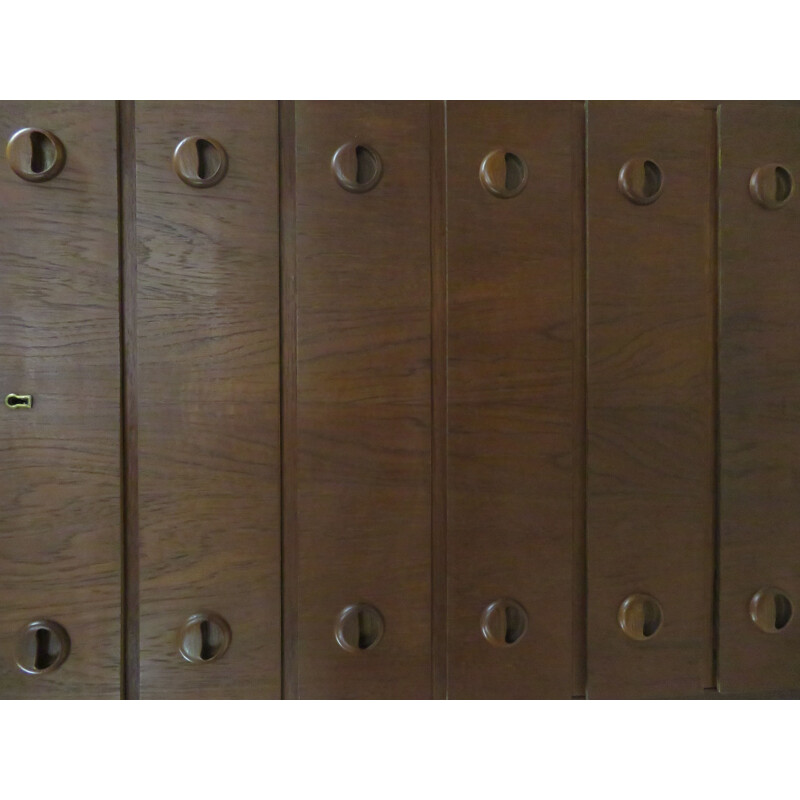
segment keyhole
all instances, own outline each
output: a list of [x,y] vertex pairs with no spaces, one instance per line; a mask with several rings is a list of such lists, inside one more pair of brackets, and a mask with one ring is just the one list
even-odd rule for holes
[[6,405],[10,408],[31,408],[33,400],[31,396],[27,395],[23,395],[9,394],[5,399]]
[[197,139],[196,146],[198,162],[197,174],[199,179],[203,181],[211,177],[216,173],[220,166],[221,162],[218,151],[212,143],[205,139]]
[[40,131],[32,131],[30,135],[31,149],[31,156],[30,169],[35,175],[44,172],[52,166],[55,160],[56,154],[56,150],[52,142],[45,134]]

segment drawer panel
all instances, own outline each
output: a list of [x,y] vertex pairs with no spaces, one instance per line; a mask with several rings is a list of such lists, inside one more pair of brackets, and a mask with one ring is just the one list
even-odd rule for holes
[[[428,103],[299,102],[295,105],[296,201],[296,480],[297,694],[302,698],[423,698],[431,696],[431,375],[429,108]],[[351,652],[337,642],[336,629],[345,608],[344,641]]]
[[590,103],[588,117],[588,164],[587,427],[588,689],[590,698],[692,694],[712,685],[715,428],[714,359],[716,285],[714,176],[716,164],[714,112],[698,104],[663,103]]
[[[170,103],[144,102],[135,105],[138,272],[137,277],[138,438],[140,550],[140,682],[142,698],[278,698],[281,693],[280,514],[280,390],[277,103],[236,102]],[[212,182],[226,155],[228,168],[219,183],[199,187],[183,181],[172,166],[175,147],[187,137],[203,137],[201,142],[188,142],[182,161],[187,178]],[[218,615],[224,620],[196,618],[186,632],[190,661],[179,654],[185,623],[197,614]],[[229,627],[230,643],[226,652],[224,624]]]
[[582,692],[583,624],[581,568],[583,527],[583,104],[566,102],[447,102],[447,169],[448,381],[447,440],[448,696],[455,698],[515,698],[568,697]]
[[[800,627],[796,618],[800,605],[800,541],[797,534],[800,505],[797,477],[800,444],[800,325],[798,321],[800,286],[796,255],[800,246],[800,212],[796,183],[800,178],[800,105],[772,103],[722,103],[720,114],[721,168],[720,179],[720,247],[721,293],[719,366],[720,374],[720,438],[721,450],[720,523],[719,686],[725,692],[800,690]],[[756,197],[779,205],[794,182],[794,193],[783,206],[764,207],[751,195],[750,184],[755,173]]]
[[[0,669],[0,698],[119,698],[121,685],[120,654],[121,545],[119,275],[117,193],[117,122],[114,102],[1,102],[0,137],[3,147],[18,130],[36,127],[34,134],[22,134],[0,167],[0,365]],[[21,644],[23,665],[46,672],[27,674],[16,666],[19,632],[37,620],[55,622],[66,631],[70,647],[61,644],[56,629],[31,629]],[[32,396],[32,408],[9,408],[4,401],[9,393]],[[64,148],[64,167],[57,174],[58,145],[41,131],[51,132]],[[30,177],[54,176],[42,182],[23,179],[9,168],[11,160]]]

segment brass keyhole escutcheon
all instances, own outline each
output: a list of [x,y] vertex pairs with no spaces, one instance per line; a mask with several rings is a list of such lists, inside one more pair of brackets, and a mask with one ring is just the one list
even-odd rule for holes
[[487,154],[482,161],[479,170],[479,178],[482,185],[489,193],[498,198],[508,199],[519,195],[526,186],[528,179],[528,170],[525,161],[517,154],[501,149],[496,149]]
[[335,638],[340,647],[349,652],[361,652],[369,650],[378,645],[384,635],[384,623],[381,613],[374,607],[367,604],[354,604],[346,607],[339,613],[335,625]]
[[618,177],[618,186],[621,192],[632,202],[638,205],[647,205],[653,203],[661,196],[664,180],[662,171],[659,165],[651,159],[634,158],[627,161],[620,170]]
[[187,661],[194,664],[207,663],[221,658],[230,646],[231,640],[231,630],[224,618],[214,612],[200,612],[189,617],[181,628],[179,636],[179,653]]
[[509,647],[520,641],[527,631],[528,623],[527,613],[521,605],[512,599],[505,598],[496,600],[489,604],[482,614],[480,622],[482,635],[490,643],[499,647]]
[[176,146],[172,160],[174,170],[184,183],[195,188],[208,188],[217,184],[224,178],[227,171],[228,161],[226,152],[222,145],[214,139],[207,137],[191,136],[184,139]]
[[17,636],[15,657],[18,668],[27,674],[36,675],[52,672],[60,667],[68,657],[70,649],[70,639],[65,629],[57,623],[49,620],[38,620],[28,624]]
[[793,605],[786,593],[779,589],[771,587],[763,587],[756,592],[751,599],[749,606],[750,618],[757,627],[764,632],[772,634],[781,632],[791,621],[793,614]]
[[59,138],[49,131],[36,128],[23,128],[15,133],[7,143],[6,156],[13,171],[21,178],[30,182],[44,182],[50,180],[59,174],[65,165],[66,155],[64,147]]
[[30,395],[23,395],[12,393],[6,396],[5,401],[6,406],[13,409],[31,409],[33,405],[33,397]]
[[660,629],[663,619],[663,614],[660,604],[656,599],[649,595],[636,593],[629,596],[623,601],[619,608],[617,617],[619,626],[626,635],[635,641],[645,641],[654,636]]
[[354,142],[348,142],[337,149],[332,158],[331,167],[335,178],[341,187],[350,192],[361,193],[369,191],[375,187],[381,179],[383,171],[382,160],[375,149],[366,144]]
[[752,174],[749,184],[749,189],[752,199],[764,208],[771,210],[779,209],[789,201],[794,193],[794,183],[793,176],[787,168],[779,164],[771,163],[757,168]]

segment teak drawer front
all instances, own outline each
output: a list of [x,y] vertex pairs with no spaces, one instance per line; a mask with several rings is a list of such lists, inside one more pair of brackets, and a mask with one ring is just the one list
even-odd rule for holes
[[[429,104],[411,102],[298,102],[295,107],[296,210],[297,575],[285,576],[297,584],[297,693],[300,698],[425,698],[431,695],[430,555],[431,547],[431,417]],[[360,603],[374,607],[384,622],[383,637],[375,643],[376,625],[360,625],[354,653],[338,645],[334,629],[341,610]],[[331,164],[335,153],[350,143],[337,163],[361,190],[375,178],[376,153],[382,164],[381,179],[366,191],[349,191],[338,183]]]
[[[712,685],[715,415],[713,390],[715,315],[714,203],[715,131],[713,112],[691,103],[591,103],[588,112],[588,167],[587,424],[588,692],[590,697],[650,696],[692,694]],[[642,640],[627,637],[617,620],[623,601],[638,594],[652,597],[661,607],[661,625],[650,600],[643,614],[632,608],[631,629],[647,637]],[[632,158],[631,184],[645,203],[632,202],[620,189],[621,169]],[[652,166],[643,188],[640,183],[643,160],[654,162],[661,171],[661,195],[657,196]]]
[[[448,434],[447,441],[448,696],[454,698],[517,698],[566,697],[583,692],[581,676],[573,683],[573,641],[582,638],[582,609],[573,610],[573,597],[581,597],[582,578],[575,571],[579,553],[572,538],[582,539],[583,471],[583,104],[564,102],[448,102],[447,111]],[[484,637],[481,622],[486,609],[497,600],[517,603],[508,611]],[[478,174],[486,156],[495,154],[499,179],[485,187]],[[528,183],[515,196],[496,196],[490,189],[516,191],[525,169]]]
[[[277,104],[260,102],[144,103],[135,104],[138,263],[137,288],[139,522],[140,526],[140,673],[142,698],[280,698],[281,689],[280,514],[280,394]],[[228,156],[227,174],[216,185],[197,188],[180,180],[171,160],[177,144],[190,135],[218,141]],[[186,619],[204,611],[218,614],[230,626],[231,640],[227,653],[206,663],[190,663],[179,654],[179,634]],[[205,177],[214,176],[217,156],[206,153]],[[220,637],[210,636],[204,657],[215,654]],[[186,164],[199,159],[189,150]]]
[[[721,293],[719,362],[721,471],[720,491],[719,684],[723,692],[800,690],[800,534],[800,481],[800,273],[796,257],[800,247],[800,204],[796,185],[800,177],[800,105],[725,102],[721,105],[720,245]],[[764,208],[752,198],[749,186],[755,170],[770,165],[779,165],[794,177],[794,194],[782,208]],[[752,598],[762,589],[775,590],[789,600],[794,614],[774,603],[756,604],[757,617],[767,630],[758,627],[750,617]]]
[[[13,172],[4,153],[0,169],[0,485],[0,698],[112,698],[121,696],[120,645],[121,584],[119,261],[118,256],[116,115],[114,102],[1,102],[0,135],[3,147],[18,130],[31,126],[51,132],[62,142],[66,158],[61,172],[45,182],[28,182]],[[19,631],[34,621],[52,621],[63,627],[70,640],[68,657],[56,670],[26,675],[16,665],[15,651]],[[57,649],[42,641],[43,652],[35,652],[33,667],[56,664]],[[43,154],[41,138],[36,149],[25,143],[41,174],[55,153]],[[33,396],[32,408],[8,408],[4,400],[10,393]]]

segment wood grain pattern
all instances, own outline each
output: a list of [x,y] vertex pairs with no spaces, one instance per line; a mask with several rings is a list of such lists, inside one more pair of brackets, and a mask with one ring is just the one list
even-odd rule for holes
[[[719,685],[722,692],[750,692],[800,689],[800,541],[796,532],[800,513],[798,482],[798,454],[800,446],[800,276],[796,266],[800,235],[800,202],[796,194],[783,208],[768,210],[754,203],[747,188],[752,172],[765,163],[782,163],[800,181],[800,104],[726,103],[721,105],[720,242],[721,296],[720,325],[720,432],[721,454],[720,508]],[[794,619],[778,633],[764,634],[749,618],[748,605],[755,592],[763,586],[780,587],[793,601]]]
[[[581,505],[583,407],[574,401],[583,388],[582,337],[582,217],[572,198],[583,188],[583,145],[575,119],[580,103],[447,102],[448,413],[448,654],[449,696],[455,698],[570,697],[573,693],[573,629],[583,626],[573,607],[574,535]],[[480,615],[492,601],[506,597],[517,601],[528,612],[528,632],[512,647],[494,648],[481,636]],[[516,197],[496,198],[481,185],[478,171],[484,157],[496,148],[515,154],[527,164],[528,184]]]
[[[588,115],[588,410],[587,538],[588,578],[588,693],[590,697],[660,696],[695,693],[712,684],[712,625],[715,417],[714,382],[715,275],[712,176],[715,166],[713,114],[696,104],[662,103],[590,103]],[[643,643],[626,638],[617,623],[618,608],[628,594],[652,594],[663,608],[663,622],[657,634]],[[663,172],[663,195],[651,205],[634,205],[617,187],[619,168],[633,157],[655,160]]]
[[[34,395],[33,410],[0,410],[0,698],[112,698],[120,696],[120,561],[121,555],[119,285],[117,206],[117,138],[114,102],[4,102],[0,104],[0,141],[4,145],[15,131],[28,125],[53,131],[65,145],[67,162],[62,173],[44,184],[23,182],[2,160],[0,172],[0,396],[14,392]],[[63,625],[72,640],[69,658],[57,671],[39,676],[24,675],[14,664],[14,639],[18,630],[35,619],[51,619]]]
[[[431,329],[429,104],[425,103],[296,103],[297,408],[298,692],[302,698],[423,698],[431,696]],[[338,148],[349,141],[364,143],[379,152],[384,174],[375,188],[361,194],[343,190],[332,175],[331,158]],[[340,610],[356,602],[376,606],[386,623],[382,641],[370,651],[349,654],[335,643],[334,626]]]
[[[275,103],[146,103],[136,104],[138,276],[137,310],[138,360],[140,571],[140,677],[142,698],[278,698],[281,692],[279,299],[277,107]],[[171,156],[177,143],[189,135],[209,136],[224,145],[229,161],[226,177],[214,187],[197,189],[182,183],[171,167]],[[224,656],[208,664],[190,664],[178,655],[178,632],[189,615],[205,611],[220,614],[231,627],[232,642]]]

